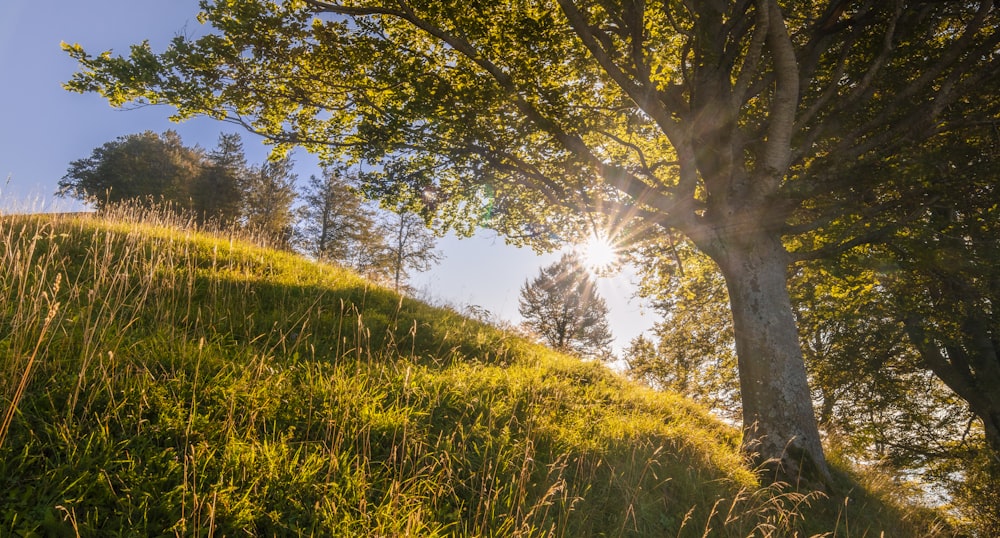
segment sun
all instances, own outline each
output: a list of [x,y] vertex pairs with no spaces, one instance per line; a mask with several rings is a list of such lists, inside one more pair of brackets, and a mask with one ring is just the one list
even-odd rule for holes
[[605,271],[616,265],[619,261],[619,253],[613,241],[606,237],[601,235],[593,235],[584,243],[579,246],[579,251],[584,264],[592,271],[598,272]]

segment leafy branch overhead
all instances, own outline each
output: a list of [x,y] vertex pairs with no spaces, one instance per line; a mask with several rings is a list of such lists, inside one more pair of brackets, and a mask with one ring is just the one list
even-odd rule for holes
[[[895,153],[908,144],[968,123],[967,105],[983,106],[995,116],[997,103],[984,95],[970,103],[968,97],[996,76],[996,15],[991,2],[784,2],[707,3],[699,7],[563,2],[479,2],[475,10],[438,3],[380,2],[230,2],[204,5],[200,19],[216,29],[195,41],[178,36],[167,51],[155,55],[147,44],[135,45],[127,58],[88,54],[78,45],[65,46],[84,68],[67,86],[77,91],[101,91],[115,104],[137,101],[174,105],[180,118],[203,114],[238,122],[285,145],[303,145],[330,157],[347,155],[367,161],[410,165],[411,196],[433,181],[448,209],[483,203],[484,184],[506,204],[490,223],[515,229],[527,221],[516,211],[555,212],[564,220],[579,221],[580,209],[640,218],[648,225],[670,224],[686,232],[712,229],[714,208],[749,206],[770,196],[769,222],[797,231],[796,210],[860,185],[841,174],[858,159]],[[721,174],[727,183],[717,190],[708,178]]]

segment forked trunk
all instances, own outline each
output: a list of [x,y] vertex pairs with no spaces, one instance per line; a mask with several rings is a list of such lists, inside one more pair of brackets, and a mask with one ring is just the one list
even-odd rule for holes
[[788,254],[778,239],[754,233],[752,237],[742,237],[737,245],[727,244],[717,251],[715,257],[725,276],[730,297],[739,367],[744,429],[743,450],[768,473],[767,478],[809,487],[826,485],[830,479],[815,417],[795,320],[787,287]]

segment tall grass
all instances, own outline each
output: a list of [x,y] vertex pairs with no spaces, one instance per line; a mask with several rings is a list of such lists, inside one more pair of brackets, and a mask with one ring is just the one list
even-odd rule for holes
[[122,209],[102,217],[0,217],[0,388],[0,409],[4,414],[0,442],[0,535],[141,536],[794,536],[920,536],[908,514],[873,497],[852,504],[779,486],[761,487],[738,454],[739,434],[682,398],[635,387],[596,364],[565,357],[455,313],[405,299],[343,270],[263,248],[225,229],[203,234],[172,214]]

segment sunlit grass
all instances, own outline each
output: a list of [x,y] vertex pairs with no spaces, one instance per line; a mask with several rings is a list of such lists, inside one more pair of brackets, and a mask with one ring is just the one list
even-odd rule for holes
[[341,269],[257,246],[250,237],[220,229],[202,234],[190,221],[170,213],[124,208],[105,216],[0,217],[0,411],[5,415],[0,443],[0,535],[182,536],[785,536],[830,533],[843,536],[920,536],[906,514],[870,498],[848,504],[780,487],[760,488],[738,453],[739,434],[684,398],[634,386],[599,364],[566,357],[455,313],[403,298]]

